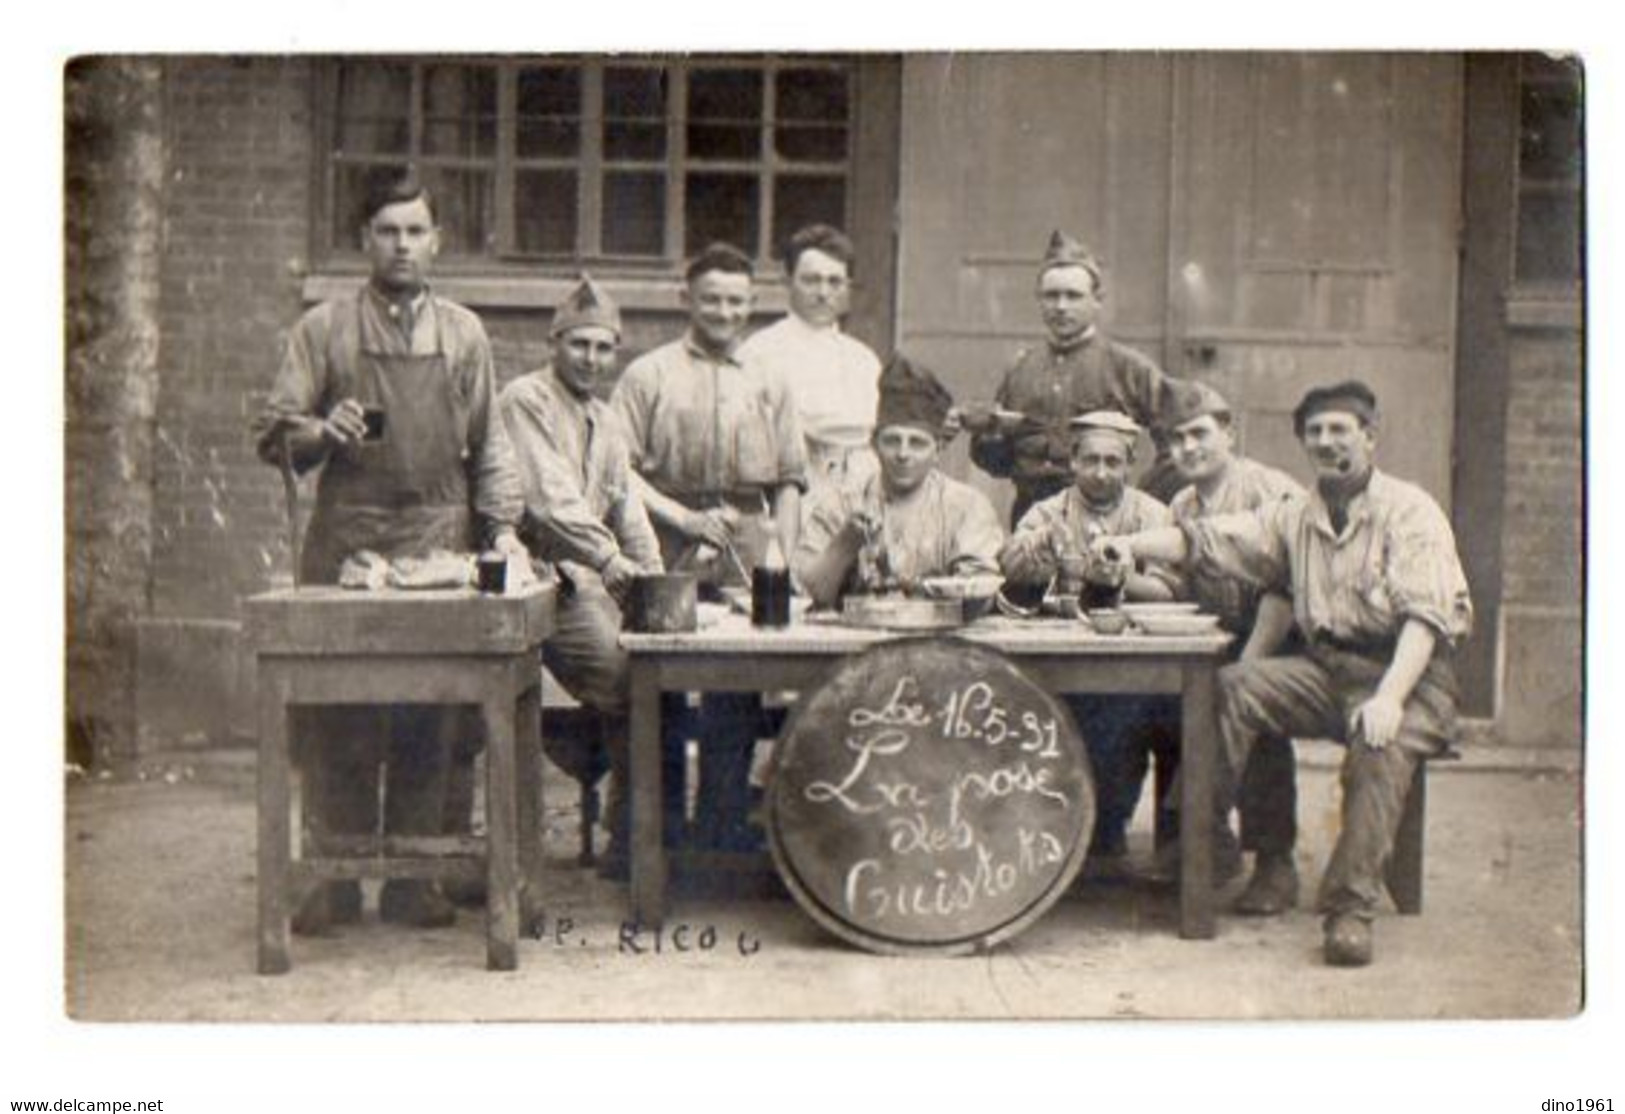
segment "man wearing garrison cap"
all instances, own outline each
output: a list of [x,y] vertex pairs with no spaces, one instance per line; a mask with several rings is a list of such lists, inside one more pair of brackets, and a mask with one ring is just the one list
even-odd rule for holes
[[544,645],[543,662],[575,699],[603,716],[603,736],[609,748],[613,778],[609,807],[611,867],[625,854],[627,834],[628,662],[617,642],[627,590],[636,574],[663,571],[659,545],[632,479],[629,452],[610,411],[597,394],[615,364],[622,332],[620,313],[612,297],[586,274],[555,311],[550,331],[550,363],[510,383],[499,396],[499,408],[518,459],[526,499],[522,535],[535,556],[556,563],[560,581],[555,630]]
[[[996,391],[994,412],[967,406],[961,420],[972,435],[971,458],[993,477],[1009,477],[1016,487],[1011,523],[1019,522],[1029,506],[1066,489],[1072,482],[1069,421],[1078,415],[1099,410],[1117,410],[1155,433],[1166,378],[1149,358],[1109,339],[1098,324],[1104,290],[1102,266],[1077,239],[1055,230],[1039,267],[1036,295],[1048,335],[1045,342],[1021,350]],[[1161,450],[1143,486],[1161,501],[1170,497],[1178,483]]]
[[[1177,524],[1233,513],[1250,512],[1273,502],[1304,497],[1303,487],[1285,473],[1235,453],[1232,409],[1226,399],[1205,382],[1173,382],[1166,394],[1163,421],[1173,462],[1186,484],[1169,504]],[[1241,820],[1241,850],[1255,853],[1252,878],[1231,908],[1247,915],[1275,915],[1286,911],[1297,902],[1298,880],[1294,862],[1296,794],[1291,740],[1272,734],[1261,739],[1252,751],[1239,788],[1238,813]],[[1292,626],[1291,602],[1279,593],[1264,593],[1245,579],[1193,568],[1186,576],[1190,597],[1220,618],[1221,627],[1239,639],[1232,646],[1243,660],[1270,656],[1288,641]],[[1169,879],[1177,877],[1178,841],[1169,841],[1159,857],[1158,873]],[[1177,765],[1177,748],[1157,748],[1158,761]]]
[[[1119,412],[1103,409],[1071,420],[1073,486],[1034,504],[1021,519],[999,558],[1007,583],[1007,594],[1041,595],[1057,575],[1063,557],[1084,557],[1097,537],[1156,528],[1173,522],[1168,508],[1147,493],[1126,486],[1140,429],[1135,422]],[[1147,767],[1146,740],[1139,728],[1146,723],[1166,724],[1173,713],[1166,697],[1092,696],[1070,700],[1085,731],[1096,776],[1098,808],[1086,872],[1098,876],[1118,875],[1126,871],[1126,833]],[[1183,588],[1175,570],[1166,563],[1150,562],[1128,570],[1123,593],[1131,601],[1173,600]]]
[[1271,734],[1343,741],[1342,827],[1319,888],[1326,962],[1340,966],[1365,965],[1373,956],[1372,921],[1384,890],[1383,876],[1417,763],[1442,752],[1455,736],[1457,701],[1452,649],[1470,630],[1473,611],[1449,521],[1433,499],[1416,486],[1387,475],[1374,466],[1378,426],[1377,398],[1365,383],[1349,381],[1309,391],[1294,412],[1294,427],[1315,474],[1315,489],[1307,498],[1272,501],[1250,512],[1212,517],[1097,543],[1098,554],[1109,545],[1132,558],[1180,561],[1196,571],[1243,578],[1264,591],[1290,592],[1302,653],[1241,661],[1220,670],[1219,715],[1223,749],[1215,812],[1223,818],[1236,801],[1236,783],[1260,737]]
[[945,475],[937,468],[953,398],[929,370],[896,354],[881,373],[873,441],[880,470],[857,483],[825,488],[811,498],[792,568],[816,603],[833,607],[845,592],[878,592],[911,585],[932,576],[998,575],[997,556],[1004,536],[991,503],[980,491]]

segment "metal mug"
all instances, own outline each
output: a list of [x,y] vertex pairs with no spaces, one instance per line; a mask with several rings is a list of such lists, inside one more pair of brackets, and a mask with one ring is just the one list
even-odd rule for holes
[[691,632],[697,629],[697,615],[698,577],[688,573],[642,574],[634,578],[629,595],[627,622],[632,631],[642,633],[672,633]]

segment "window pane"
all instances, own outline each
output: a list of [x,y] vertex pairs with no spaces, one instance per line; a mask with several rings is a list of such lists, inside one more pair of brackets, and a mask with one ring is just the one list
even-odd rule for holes
[[688,116],[690,121],[726,121],[742,123],[759,123],[762,114],[763,76],[760,71],[739,69],[708,70],[696,69],[690,73]]
[[604,72],[604,109],[606,117],[613,119],[645,119],[662,120],[665,114],[666,96],[666,82],[664,70],[660,68],[641,68],[607,67]]
[[494,235],[492,190],[494,177],[487,171],[431,167],[420,168],[420,176],[434,199],[437,220],[441,231],[441,250],[447,254],[479,254],[487,251]]
[[337,150],[347,153],[407,153],[410,140],[411,69],[405,64],[346,64],[339,69],[336,138]]
[[515,226],[518,251],[530,254],[566,255],[575,253],[578,216],[576,172],[569,170],[519,170],[515,176]]
[[577,67],[522,67],[517,78],[517,105],[516,152],[519,157],[574,157],[580,152],[581,74]]
[[760,130],[754,126],[745,127],[690,124],[687,130],[688,153],[691,158],[701,160],[747,160],[759,158],[760,153]]
[[614,123],[606,121],[604,129],[604,154],[607,159],[627,161],[656,161],[664,159],[666,148],[666,129],[664,124],[636,124]]
[[496,78],[494,70],[488,66],[432,65],[423,69],[422,104],[424,120],[423,153],[468,158],[494,158],[496,130]]
[[403,164],[346,164],[336,167],[332,228],[333,244],[345,250],[357,250],[359,246],[359,231],[363,223],[362,210],[374,182],[389,179],[404,172],[407,167]]
[[778,177],[774,185],[773,245],[784,246],[794,233],[809,224],[823,223],[845,227],[845,179],[835,177]]
[[847,129],[843,127],[789,127],[781,125],[776,129],[775,147],[779,156],[787,160],[806,162],[844,162],[847,157]]
[[1574,281],[1580,274],[1580,216],[1578,193],[1562,190],[1536,193],[1521,193],[1519,200],[1516,258],[1516,275],[1521,281]]
[[849,114],[849,99],[847,75],[843,72],[828,70],[783,70],[776,76],[776,116],[779,121],[810,122],[847,122]]
[[604,253],[612,255],[660,256],[664,254],[665,216],[665,176],[655,173],[610,172],[604,176],[601,240]]
[[694,254],[713,241],[721,240],[732,244],[752,256],[759,254],[758,236],[759,184],[756,176],[721,174],[689,174],[686,180],[685,215],[685,253]]

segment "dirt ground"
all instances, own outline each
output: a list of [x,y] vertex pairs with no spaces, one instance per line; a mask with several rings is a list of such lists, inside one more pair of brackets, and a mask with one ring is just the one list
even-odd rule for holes
[[[329,939],[295,939],[295,969],[281,978],[255,975],[254,831],[251,758],[178,755],[115,776],[69,777],[66,840],[66,1010],[80,1020],[258,1020],[317,1021],[525,1019],[1002,1018],[1542,1018],[1573,1015],[1582,1003],[1579,792],[1576,772],[1545,763],[1473,761],[1434,769],[1430,786],[1425,915],[1378,920],[1376,965],[1351,972],[1320,964],[1318,919],[1304,910],[1270,921],[1221,916],[1217,940],[1179,940],[1172,894],[1130,884],[1094,885],[1072,893],[1029,930],[985,956],[960,959],[878,957],[830,938],[789,900],[678,899],[664,934],[621,941],[625,889],[574,866],[573,785],[556,776],[548,783],[546,900],[541,934],[522,941],[517,973],[485,972],[481,914],[464,912],[453,929],[418,932],[377,923],[371,900],[365,922]],[[1335,751],[1308,752],[1301,777],[1300,863],[1308,890],[1323,862],[1336,821]],[[1143,807],[1134,836],[1140,854],[1148,837]]]

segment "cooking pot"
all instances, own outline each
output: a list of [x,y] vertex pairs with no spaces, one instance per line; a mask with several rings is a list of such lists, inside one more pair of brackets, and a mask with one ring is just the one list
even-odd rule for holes
[[691,632],[697,630],[697,577],[690,573],[641,574],[634,579],[631,587],[627,620],[631,631],[643,633],[668,633]]

